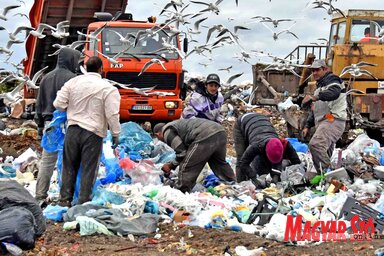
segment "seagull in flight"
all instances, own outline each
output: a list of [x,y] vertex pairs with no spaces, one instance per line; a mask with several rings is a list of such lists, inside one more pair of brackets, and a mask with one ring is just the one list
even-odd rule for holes
[[136,36],[135,35],[131,33],[127,33],[125,37],[121,34],[118,32],[114,30],[112,30],[110,31],[114,33],[119,36],[119,41],[123,44],[131,44],[131,42],[129,41],[131,38],[136,39]]
[[148,68],[154,64],[162,65],[160,66],[165,70],[166,70],[165,66],[162,64],[166,61],[159,60],[161,59],[153,58],[151,60],[145,63],[141,71],[138,75],[139,76],[143,74]]
[[244,74],[244,72],[243,72],[241,73],[240,73],[233,75],[230,77],[228,79],[226,83],[226,84],[230,85],[232,82],[232,81],[236,79]]
[[299,39],[294,33],[289,30],[289,29],[294,26],[293,25],[297,24],[296,23],[291,26],[290,28],[283,30],[279,32],[275,32],[266,25],[263,23],[262,23],[267,29],[271,31],[273,35],[272,36],[275,41],[279,38],[280,35],[286,33],[290,34],[296,38]]
[[24,85],[25,84],[21,83],[18,85],[10,92],[0,94],[0,99],[4,99],[4,104],[8,105],[8,106],[13,103],[17,101],[23,97],[20,94],[20,90],[22,90]]
[[54,52],[55,53],[49,54],[47,55],[50,56],[58,55],[61,49],[66,48],[76,49],[85,43],[90,41],[83,40],[79,40],[67,45],[61,45],[56,43],[51,46],[59,49]]
[[220,71],[227,71],[229,74],[231,68],[232,69],[233,68],[232,64],[231,66],[225,68],[221,68],[217,70]]
[[361,69],[361,67],[370,66],[377,66],[377,64],[373,64],[366,62],[358,62],[360,63],[352,64],[349,66],[344,67],[340,75],[340,77],[345,76],[343,75],[349,74],[353,76],[354,77],[358,77],[363,75],[368,76],[377,80],[377,79],[373,74],[368,71],[364,69]]
[[100,41],[99,40],[98,38],[97,38],[99,34],[103,31],[108,24],[107,21],[105,24],[89,34],[85,34],[79,31],[77,31],[77,34],[82,35],[89,39],[94,40]]
[[214,3],[209,3],[197,1],[190,1],[191,3],[200,4],[207,6],[207,8],[200,11],[200,14],[204,13],[202,12],[206,12],[210,11],[218,15],[220,11],[218,7],[218,5],[224,0],[218,0]]
[[21,7],[21,5],[12,5],[5,7],[0,14],[0,19],[6,21],[7,21],[7,17],[6,16],[10,10],[15,9]]
[[5,27],[1,26],[0,25],[0,30],[4,30],[7,31],[9,35],[9,39],[13,41],[16,41],[17,40],[16,36],[22,31],[24,30],[28,32],[34,30],[34,28],[33,27],[25,26],[20,26],[16,28],[13,32],[8,31]]

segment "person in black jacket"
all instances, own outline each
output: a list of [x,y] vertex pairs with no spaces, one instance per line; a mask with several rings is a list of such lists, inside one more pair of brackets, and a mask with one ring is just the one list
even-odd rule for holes
[[224,181],[235,181],[235,176],[231,167],[226,161],[226,148],[227,136],[223,126],[215,122],[200,118],[194,118],[192,119],[181,119],[173,121],[167,124],[162,123],[156,124],[153,130],[155,135],[159,140],[163,141],[175,150],[176,154],[176,160],[164,164],[162,168],[165,176],[169,175],[171,170],[179,166],[178,179],[176,187],[183,192],[190,192],[193,188],[200,173],[207,162],[217,177]]
[[278,182],[280,178],[280,172],[282,168],[282,160],[285,159],[289,160],[291,164],[300,164],[300,160],[295,150],[287,140],[283,139],[279,139],[275,130],[268,117],[257,113],[248,113],[239,117],[235,125],[233,133],[237,158],[236,167],[236,174],[237,182],[248,180],[252,180],[256,186],[260,185],[256,177],[260,175],[269,173],[271,176],[274,183]]
[[[57,64],[55,69],[45,75],[41,81],[37,99],[35,120],[38,126],[39,136],[43,134],[44,127],[49,124],[52,119],[55,108],[53,105],[53,101],[55,100],[57,93],[67,81],[76,76],[76,72],[80,55],[79,51],[68,48],[62,48],[58,55]],[[50,153],[43,149],[41,161],[36,184],[36,199],[41,203],[46,200],[50,182],[57,159],[57,152]]]

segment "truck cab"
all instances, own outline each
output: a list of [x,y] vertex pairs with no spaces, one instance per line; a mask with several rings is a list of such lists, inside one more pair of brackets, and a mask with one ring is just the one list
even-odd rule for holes
[[353,64],[364,62],[376,65],[374,66],[361,66],[360,69],[367,71],[373,75],[356,75],[346,74],[342,76],[348,90],[355,89],[355,92],[351,93],[348,100],[352,107],[349,110],[351,116],[355,119],[354,121],[364,128],[369,128],[384,131],[384,121],[383,117],[384,109],[384,46],[379,35],[381,28],[384,24],[384,11],[380,10],[349,10],[344,13],[346,15],[335,14],[331,21],[331,25],[328,50],[327,62],[334,74],[341,75],[344,68]]
[[[149,88],[154,87],[152,91],[160,92],[160,95],[152,94],[148,95],[135,92],[134,90],[124,89],[115,84],[119,91],[121,96],[120,111],[120,119],[125,120],[150,121],[167,121],[177,119],[180,117],[182,110],[182,93],[184,82],[184,75],[182,67],[182,59],[176,51],[170,50],[164,50],[164,43],[169,43],[181,51],[181,45],[179,36],[169,37],[170,31],[169,27],[161,27],[160,25],[152,23],[128,19],[126,20],[100,21],[91,23],[88,27],[87,34],[91,33],[101,27],[106,26],[98,36],[98,40],[91,40],[86,44],[85,51],[85,61],[91,56],[97,55],[103,60],[104,77],[115,82],[137,89]],[[120,39],[128,34],[135,36],[139,34],[140,31],[145,32],[150,30],[155,33],[141,35],[135,44],[135,38],[133,37],[126,41]],[[144,72],[140,73],[145,65],[154,58],[160,59],[165,69],[159,64],[153,64]],[[111,63],[105,56],[112,58],[120,52],[124,52],[116,59],[118,63]],[[130,17],[128,14],[124,17]]]

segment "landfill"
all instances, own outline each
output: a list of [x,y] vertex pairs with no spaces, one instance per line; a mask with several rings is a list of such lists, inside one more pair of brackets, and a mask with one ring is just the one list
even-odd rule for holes
[[[349,131],[350,143],[344,147],[335,149],[331,159],[332,171],[325,171],[318,175],[314,169],[308,146],[297,138],[288,138],[298,153],[302,164],[287,167],[281,174],[281,182],[274,184],[269,176],[262,176],[258,178],[265,188],[257,190],[251,181],[236,183],[227,183],[219,180],[212,172],[207,164],[198,179],[197,184],[191,193],[183,193],[169,186],[177,179],[177,169],[167,178],[162,175],[162,164],[175,158],[174,150],[161,141],[152,138],[148,124],[140,125],[134,122],[122,123],[122,131],[118,148],[114,151],[111,147],[111,136],[107,137],[104,142],[101,163],[91,203],[69,207],[61,207],[55,204],[58,199],[60,184],[60,157],[52,179],[49,191],[49,204],[41,213],[46,220],[62,223],[64,232],[76,231],[81,236],[98,235],[127,237],[134,241],[136,236],[147,236],[152,234],[155,240],[161,240],[158,226],[162,223],[204,228],[208,232],[213,229],[248,233],[293,246],[315,246],[325,242],[338,241],[340,234],[332,236],[332,232],[341,232],[336,229],[327,229],[317,237],[308,233],[307,227],[319,223],[344,223],[345,227],[342,232],[346,240],[366,240],[369,233],[373,238],[382,239],[384,227],[384,151],[379,142],[371,138],[361,129]],[[35,134],[36,128],[25,120],[23,125],[17,124],[12,119],[3,118],[2,142],[0,170],[0,183],[9,184],[9,180],[16,181],[33,197],[41,152],[41,148],[32,144],[21,152],[12,152],[12,155],[4,155],[7,150],[6,138],[17,136],[29,138]],[[252,109],[244,109],[244,105],[237,99],[245,99],[250,96],[251,84],[237,87],[237,92],[227,91],[233,96],[228,96],[222,110],[225,117],[224,125],[228,134],[229,142],[227,160],[234,169],[236,161],[231,144],[233,123],[240,114],[252,111],[269,115],[273,124],[281,137],[287,137],[284,119],[277,108],[256,106]],[[21,243],[11,239],[1,239],[4,247],[19,246],[23,249],[29,249],[34,246],[33,237],[39,237],[45,228],[41,222],[38,226],[35,217],[28,211],[24,212],[20,204],[26,204],[28,200],[15,205],[5,203],[8,199],[5,192],[0,194],[0,221],[2,215],[13,214],[25,220],[33,218],[35,227],[28,232],[35,234]],[[41,144],[44,148],[61,152],[63,136],[52,129],[52,134],[47,133]],[[231,248],[233,255],[268,255],[268,250],[261,248],[247,248],[239,244],[236,248]],[[293,231],[289,223],[296,225],[295,219],[300,219],[300,230]],[[181,240],[177,243],[185,246],[184,251],[191,252],[185,241]],[[382,255],[382,249],[378,249],[376,255]],[[52,125],[57,125],[57,119],[53,119]],[[190,229],[187,237],[193,237]],[[76,202],[77,186],[74,202]]]

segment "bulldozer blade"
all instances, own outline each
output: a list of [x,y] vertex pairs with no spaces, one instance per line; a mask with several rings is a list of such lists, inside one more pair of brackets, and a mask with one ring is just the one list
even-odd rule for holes
[[282,116],[290,125],[296,129],[299,129],[299,123],[297,118],[294,114],[295,110],[296,111],[298,110],[295,108],[289,108],[285,110],[284,110],[281,112]]

